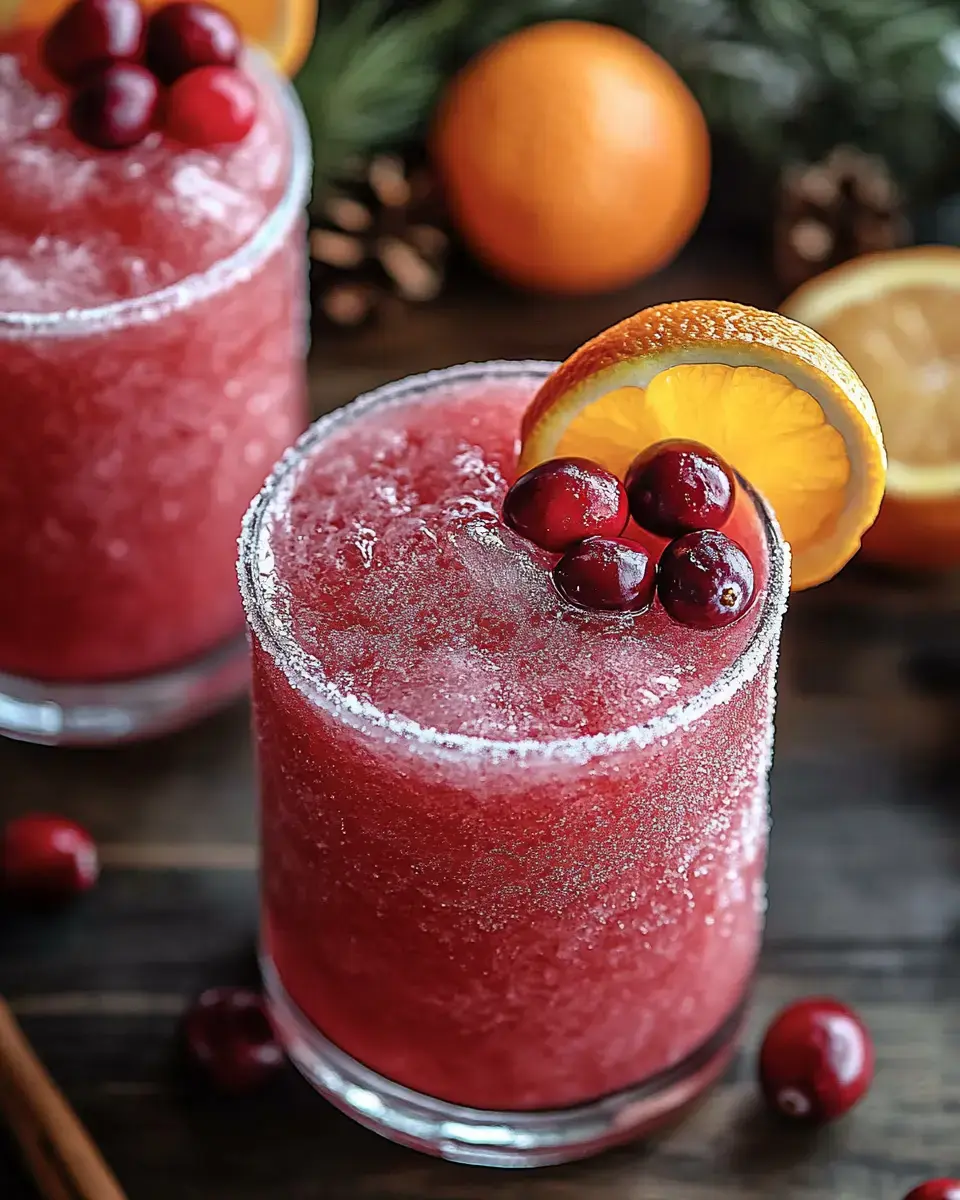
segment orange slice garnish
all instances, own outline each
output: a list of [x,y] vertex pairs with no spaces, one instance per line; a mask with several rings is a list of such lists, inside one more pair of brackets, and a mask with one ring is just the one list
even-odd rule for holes
[[[317,15],[317,0],[215,0],[216,4],[235,20],[247,40],[261,47],[270,55],[278,69],[289,77],[301,66],[309,51],[314,37]],[[0,0],[0,27],[24,26],[41,27],[49,24],[66,6],[68,0]],[[159,7],[168,0],[142,0],[147,10]]]
[[845,355],[861,376],[874,398],[889,456],[886,494],[877,523],[863,544],[868,556],[896,565],[948,566],[960,563],[960,329],[955,315],[960,309],[960,248],[932,246],[905,249],[862,257],[826,272],[797,290],[783,305],[785,312],[820,331]]
[[577,455],[595,459],[622,477],[634,456],[653,442],[675,437],[694,439],[713,447],[760,491],[772,506],[793,552],[794,588],[807,588],[832,577],[857,551],[862,535],[876,515],[883,494],[885,459],[879,424],[867,389],[838,351],[814,331],[780,315],[722,301],[688,301],[646,309],[599,335],[568,358],[541,387],[523,418],[520,471],[554,456]]

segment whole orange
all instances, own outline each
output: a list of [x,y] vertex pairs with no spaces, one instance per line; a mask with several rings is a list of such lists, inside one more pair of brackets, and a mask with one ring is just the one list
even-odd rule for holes
[[595,292],[623,286],[666,263],[686,241],[702,214],[709,186],[709,138],[700,106],[671,66],[637,38],[611,27],[581,21],[555,21],[531,26],[498,42],[471,61],[450,84],[436,112],[431,139],[432,152],[456,224],[473,252],[495,272],[522,286],[557,292]]

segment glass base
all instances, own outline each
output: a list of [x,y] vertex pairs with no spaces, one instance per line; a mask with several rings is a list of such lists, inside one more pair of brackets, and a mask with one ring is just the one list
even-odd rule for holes
[[0,736],[47,745],[80,746],[108,745],[154,737],[191,724],[244,694],[249,684],[249,665],[246,635],[240,634],[201,657],[170,670],[137,679],[94,683],[42,683],[0,673]]
[[390,1140],[431,1155],[464,1164],[505,1168],[525,1168],[553,1165],[594,1155],[615,1145],[649,1135],[676,1120],[722,1074],[734,1054],[747,1002],[741,1002],[709,1040],[676,1066],[634,1086],[582,1105],[553,1111],[496,1112],[463,1107],[415,1092],[374,1072],[332,1044],[305,1017],[288,997],[270,960],[263,961],[263,978],[272,1018],[291,1061],[319,1093],[354,1120]]

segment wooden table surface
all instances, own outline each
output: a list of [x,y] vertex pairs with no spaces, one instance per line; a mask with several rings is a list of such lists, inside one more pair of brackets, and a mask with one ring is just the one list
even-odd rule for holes
[[[33,809],[59,810],[86,823],[102,844],[105,872],[96,892],[56,917],[0,913],[0,984],[42,1057],[82,1116],[133,1200],[730,1200],[896,1200],[921,1178],[960,1172],[960,624],[960,581],[898,578],[855,566],[832,583],[795,599],[786,622],[772,791],[774,813],[768,933],[749,1035],[734,1068],[692,1120],[653,1146],[626,1148],[589,1162],[532,1173],[495,1172],[434,1161],[381,1140],[334,1112],[291,1071],[266,1093],[250,1101],[223,1101],[189,1088],[176,1065],[175,1030],[184,1005],[203,986],[253,980],[256,897],[253,782],[245,707],[237,707],[176,738],[112,751],[64,751],[0,743],[0,819]],[[321,342],[314,348],[314,393],[317,410],[337,405],[359,390],[410,371],[471,359],[561,356],[588,335],[647,302],[709,294],[770,305],[777,298],[761,273],[751,271],[737,252],[700,248],[630,294],[590,301],[541,301],[474,286],[427,310],[398,314],[380,329]],[[861,1008],[879,1043],[878,1081],[852,1117],[818,1136],[781,1129],[756,1107],[752,1065],[759,1031],[775,1005],[810,992],[831,992]],[[0,1199],[25,1200],[34,1194],[0,1134]]]

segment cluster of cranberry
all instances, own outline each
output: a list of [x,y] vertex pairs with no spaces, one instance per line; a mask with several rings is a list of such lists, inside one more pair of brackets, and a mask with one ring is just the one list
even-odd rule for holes
[[[854,1010],[830,997],[809,997],[784,1008],[768,1026],[759,1054],[759,1082],[768,1106],[788,1119],[808,1124],[825,1124],[842,1117],[864,1097],[873,1079],[875,1050],[869,1031]],[[205,990],[185,1014],[181,1033],[192,1064],[220,1091],[232,1095],[251,1093],[265,1084],[282,1066],[285,1056],[272,1028],[261,993],[247,988],[229,987]],[[65,818],[42,814],[30,814],[10,822],[0,838],[0,886],[9,897],[60,903],[93,887],[100,873],[96,843],[81,826]],[[905,1200],[960,1200],[960,1179],[939,1179],[926,1182],[911,1191]]]
[[[719,628],[735,621],[747,610],[754,593],[754,571],[745,549],[720,531],[733,510],[737,487],[730,467],[705,446],[692,441],[668,440],[653,445],[633,460],[624,483],[596,462],[580,458],[555,458],[537,466],[516,481],[506,495],[502,514],[507,525],[542,548],[561,555],[552,572],[556,587],[567,600],[582,607],[607,611],[640,612],[651,606],[655,593],[671,619],[701,629]],[[651,541],[641,540],[644,532],[670,540],[661,553]],[[622,537],[631,516],[638,527],[641,537]]]
[[220,9],[197,0],[178,0],[155,11],[148,19],[137,0],[75,0],[47,30],[42,49],[43,64],[57,79],[73,89],[67,118],[72,132],[83,142],[105,150],[125,149],[138,143],[155,127],[188,146],[200,147],[239,142],[249,133],[257,113],[257,90],[237,64],[242,50],[242,39],[234,22]]

